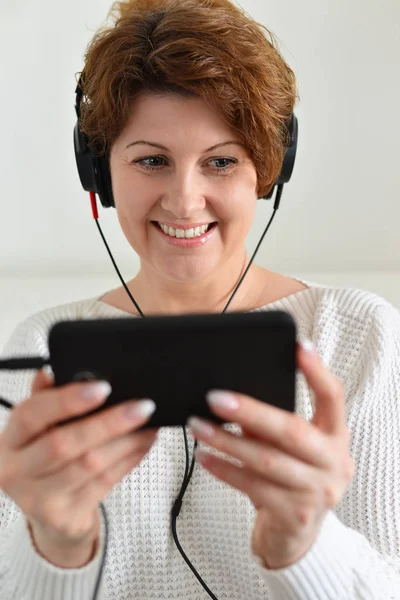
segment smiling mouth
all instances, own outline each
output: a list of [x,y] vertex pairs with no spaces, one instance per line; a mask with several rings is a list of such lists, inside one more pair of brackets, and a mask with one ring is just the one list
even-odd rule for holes
[[181,239],[192,239],[200,237],[206,233],[212,228],[218,224],[213,222],[203,226],[187,229],[182,229],[178,228],[170,227],[159,222],[153,221],[154,225],[161,229],[165,234],[171,237]]

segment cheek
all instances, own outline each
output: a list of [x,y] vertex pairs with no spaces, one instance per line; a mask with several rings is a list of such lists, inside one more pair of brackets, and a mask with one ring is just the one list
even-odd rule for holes
[[256,174],[251,170],[242,170],[238,175],[231,180],[228,188],[223,196],[221,204],[221,210],[224,210],[224,205],[228,218],[236,221],[242,219],[244,225],[252,221],[254,216],[257,200],[257,192],[256,188],[257,180]]
[[141,254],[147,242],[149,233],[148,230],[151,225],[145,218],[143,215],[140,220],[140,215],[135,212],[134,216],[126,211],[120,211],[118,214],[118,218],[123,234],[133,249],[139,254]]
[[223,222],[241,232],[247,233],[251,226],[254,219],[256,204],[256,196],[252,197],[249,193],[248,188],[242,188],[242,194],[240,186],[228,200],[225,198],[225,203],[221,207],[221,218]]

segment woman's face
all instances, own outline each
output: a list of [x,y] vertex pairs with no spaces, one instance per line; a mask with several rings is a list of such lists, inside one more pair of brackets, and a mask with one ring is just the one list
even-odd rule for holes
[[[144,94],[134,100],[130,121],[111,150],[110,163],[114,199],[120,225],[129,243],[141,258],[141,269],[150,269],[160,277],[181,282],[192,282],[220,276],[228,259],[243,264],[245,249],[245,240],[253,220],[257,197],[257,176],[255,167],[237,133],[228,125],[199,97],[186,98],[175,94],[163,96]],[[213,224],[210,231],[202,235],[197,226]],[[166,235],[158,223],[171,228]]]

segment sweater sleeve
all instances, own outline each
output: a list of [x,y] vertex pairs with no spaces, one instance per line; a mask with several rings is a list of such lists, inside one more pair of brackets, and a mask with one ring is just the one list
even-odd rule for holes
[[[0,587],[2,600],[55,600],[92,600],[103,556],[105,527],[101,511],[99,511],[101,520],[100,535],[95,555],[86,566],[76,569],[62,569],[50,563],[38,554],[32,542],[24,513],[19,508],[0,488]],[[17,326],[1,353],[1,359],[26,356],[36,356],[47,357],[48,353],[46,332],[39,329],[31,317]],[[30,396],[32,383],[34,378],[34,371],[0,371],[0,397],[15,405],[21,403]],[[0,435],[6,426],[11,412],[0,405]],[[103,573],[97,600],[101,600],[105,598]]]
[[[347,400],[349,411],[348,424],[351,436],[351,453],[356,465],[356,473],[341,503],[327,514],[315,543],[306,555],[298,562],[286,568],[275,570],[266,569],[255,556],[258,572],[270,586],[273,600],[308,600],[313,597],[322,600],[400,600],[400,345],[400,312],[388,302],[384,301],[374,309],[364,338],[359,345],[363,348],[358,361],[358,383],[354,395]],[[362,326],[357,330],[362,333]]]

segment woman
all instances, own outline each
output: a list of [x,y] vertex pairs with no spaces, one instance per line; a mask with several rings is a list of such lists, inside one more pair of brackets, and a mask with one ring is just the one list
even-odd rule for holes
[[[400,598],[400,517],[397,443],[400,438],[399,387],[400,314],[391,304],[374,294],[355,289],[337,289],[298,280],[252,265],[232,304],[231,311],[288,310],[296,320],[299,336],[312,339],[317,351],[299,345],[296,415],[289,414],[252,398],[220,392],[207,398],[214,413],[235,423],[222,429],[191,419],[189,433],[209,455],[197,451],[198,462],[182,506],[178,535],[186,554],[215,597],[237,599]],[[124,235],[140,257],[140,272],[127,286],[145,314],[182,314],[186,312],[221,312],[247,265],[245,243],[258,199],[268,193],[281,171],[286,126],[296,100],[295,76],[260,26],[226,0],[137,0],[112,6],[120,17],[115,26],[99,32],[87,49],[85,69],[85,95],[91,100],[82,107],[81,126],[97,152],[109,152],[115,207]],[[141,459],[113,484],[104,500],[111,525],[101,598],[200,599],[207,596],[173,544],[169,514],[182,482],[184,447],[180,428],[162,428]],[[0,574],[5,589],[2,598],[90,599],[104,549],[104,525],[101,519],[90,542],[60,559],[35,531],[25,496],[16,487],[24,480],[4,468],[0,472],[2,499],[0,551]],[[117,317],[138,315],[122,286],[100,296],[47,309],[20,323],[4,350],[4,355],[48,354],[47,333],[52,324],[64,319]],[[51,392],[52,382],[41,375],[12,374],[1,374],[0,394],[20,404],[19,420],[1,413],[0,463],[16,461],[16,436],[21,435],[22,413],[29,422],[28,409]],[[112,468],[106,451],[98,461],[98,472]],[[58,480],[49,478],[47,494],[56,494]],[[81,511],[78,500],[71,518],[77,519]],[[36,490],[44,488],[43,479],[36,479]]]

